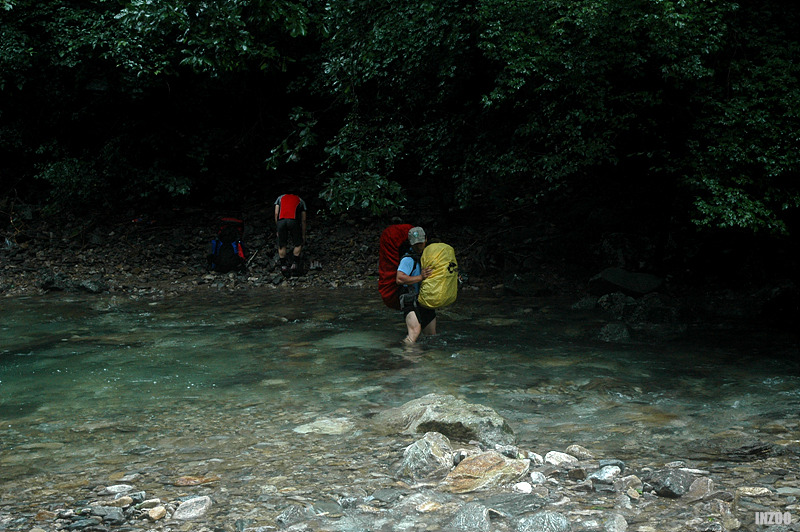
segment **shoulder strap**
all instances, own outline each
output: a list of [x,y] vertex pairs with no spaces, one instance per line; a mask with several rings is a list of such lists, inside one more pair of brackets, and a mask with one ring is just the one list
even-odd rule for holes
[[413,259],[414,263],[412,270],[415,269],[418,264],[420,264],[420,260],[421,258],[419,254],[413,252],[413,250],[408,250],[401,258],[409,257]]

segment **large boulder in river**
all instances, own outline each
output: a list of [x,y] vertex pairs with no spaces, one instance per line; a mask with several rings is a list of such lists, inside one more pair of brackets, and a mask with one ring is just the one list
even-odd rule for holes
[[645,273],[636,273],[621,269],[612,267],[604,270],[590,279],[589,284],[589,290],[593,295],[600,296],[615,292],[621,292],[629,296],[641,296],[655,291],[659,289],[663,283],[662,279],[656,276]]
[[438,432],[452,440],[464,442],[475,440],[490,446],[499,445],[512,445],[516,439],[507,421],[489,407],[469,403],[449,395],[430,394],[409,402],[399,407],[390,409],[375,417],[376,429],[385,433],[423,434],[430,432]]

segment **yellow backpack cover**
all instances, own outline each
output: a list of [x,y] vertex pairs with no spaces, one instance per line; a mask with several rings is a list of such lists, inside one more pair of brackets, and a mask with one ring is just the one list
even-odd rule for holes
[[432,268],[432,274],[421,282],[418,301],[422,306],[433,309],[444,307],[451,304],[456,300],[458,284],[458,266],[453,247],[443,243],[433,243],[425,247],[420,261],[422,268]]

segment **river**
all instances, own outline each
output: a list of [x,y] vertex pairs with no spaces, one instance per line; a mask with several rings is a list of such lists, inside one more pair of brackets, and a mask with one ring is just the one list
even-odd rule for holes
[[800,381],[796,343],[776,342],[766,333],[730,330],[690,331],[684,339],[666,342],[604,343],[596,337],[606,318],[597,311],[573,311],[567,302],[554,300],[509,300],[482,291],[463,292],[454,306],[439,312],[439,335],[410,348],[400,346],[405,330],[399,313],[385,308],[373,290],[269,289],[237,293],[205,292],[162,298],[64,294],[5,299],[0,302],[0,516],[6,516],[0,529],[29,530],[38,511],[81,505],[100,486],[129,482],[155,496],[180,497],[193,489],[209,493],[216,502],[211,518],[229,524],[272,522],[287,501],[318,501],[395,485],[394,468],[411,436],[383,437],[371,431],[369,420],[377,413],[430,393],[448,394],[493,408],[509,421],[520,447],[542,454],[578,443],[599,456],[637,463],[663,463],[684,458],[697,440],[730,430],[753,434],[799,433]]

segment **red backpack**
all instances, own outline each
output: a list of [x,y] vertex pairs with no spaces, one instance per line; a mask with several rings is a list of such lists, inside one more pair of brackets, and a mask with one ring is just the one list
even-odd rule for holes
[[246,259],[242,239],[244,228],[244,222],[237,218],[225,217],[220,220],[220,227],[216,237],[212,240],[210,253],[207,257],[209,269],[222,273],[226,273],[232,271],[241,271],[245,269],[246,263]]
[[409,224],[398,224],[387,227],[382,233],[380,239],[379,262],[379,272],[378,289],[384,302],[388,307],[399,310],[398,286],[396,282],[397,268],[402,257],[401,249],[408,239],[408,232],[413,226]]

